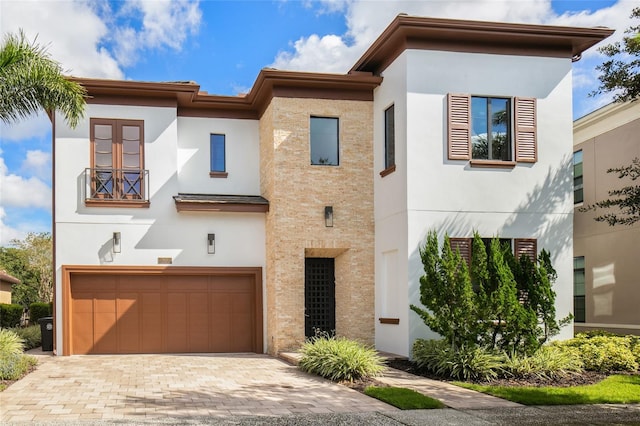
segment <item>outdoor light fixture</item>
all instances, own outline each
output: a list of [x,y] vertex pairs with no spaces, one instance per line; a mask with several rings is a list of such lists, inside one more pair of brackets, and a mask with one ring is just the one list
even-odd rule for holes
[[328,227],[333,227],[333,207],[331,206],[325,206],[324,214],[325,220],[325,226]]
[[207,241],[208,241],[207,246],[207,253],[210,254],[215,254],[215,234],[208,234]]
[[121,251],[121,233],[119,232],[113,232],[112,242],[113,246],[113,252],[116,253],[120,253]]

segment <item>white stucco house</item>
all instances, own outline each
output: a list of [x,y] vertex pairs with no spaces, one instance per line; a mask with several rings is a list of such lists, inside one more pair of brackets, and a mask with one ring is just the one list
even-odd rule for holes
[[557,313],[562,317],[572,311],[572,225],[573,213],[571,64],[581,53],[612,33],[610,29],[561,27],[423,18],[399,15],[345,75],[262,70],[248,95],[234,97],[205,94],[196,83],[156,83],[76,78],[90,94],[84,120],[72,130],[57,115],[54,120],[55,349],[57,354],[180,352],[279,352],[294,349],[320,329],[372,343],[380,350],[408,356],[414,339],[432,334],[408,306],[419,303],[419,278],[422,272],[418,249],[429,229],[451,236],[462,251],[475,229],[483,235],[512,239],[514,251],[535,253],[544,247],[551,251],[557,272]]

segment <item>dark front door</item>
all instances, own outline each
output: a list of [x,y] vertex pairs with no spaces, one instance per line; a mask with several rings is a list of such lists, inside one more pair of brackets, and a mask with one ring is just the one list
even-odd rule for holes
[[305,258],[305,333],[306,337],[312,337],[318,332],[327,332],[331,334],[335,334],[335,289],[334,258]]

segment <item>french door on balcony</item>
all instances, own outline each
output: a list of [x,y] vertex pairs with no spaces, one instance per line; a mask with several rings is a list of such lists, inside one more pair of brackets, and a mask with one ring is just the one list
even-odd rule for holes
[[145,200],[145,195],[143,154],[144,140],[144,122],[140,120],[125,120],[92,118],[91,123],[91,198],[102,200]]

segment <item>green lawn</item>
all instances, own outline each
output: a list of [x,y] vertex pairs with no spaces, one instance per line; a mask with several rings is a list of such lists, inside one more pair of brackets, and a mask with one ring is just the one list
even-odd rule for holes
[[380,400],[403,410],[416,409],[425,409],[444,408],[445,406],[439,401],[412,390],[404,388],[392,387],[382,387],[370,386],[365,389],[364,393],[369,396]]
[[488,386],[459,382],[453,382],[459,386],[478,391],[526,405],[563,405],[617,403],[640,403],[640,376],[613,375],[597,384],[565,388],[561,387],[518,387]]

